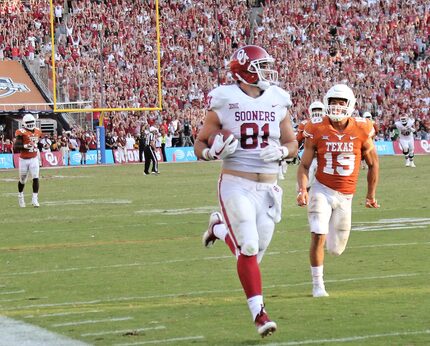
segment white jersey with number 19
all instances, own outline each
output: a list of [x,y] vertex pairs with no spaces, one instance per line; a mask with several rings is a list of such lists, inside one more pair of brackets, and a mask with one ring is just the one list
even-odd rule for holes
[[270,173],[277,174],[279,170],[278,162],[271,162],[267,163],[260,159],[259,154],[262,149],[269,144],[280,145],[280,130],[279,123],[284,119],[287,114],[287,108],[292,105],[289,93],[282,89],[276,86],[271,86],[260,96],[256,98],[251,97],[241,90],[237,84],[232,85],[226,85],[218,87],[209,93],[209,110],[216,112],[223,129],[231,130],[240,143],[235,153],[223,159],[223,168],[254,173]]

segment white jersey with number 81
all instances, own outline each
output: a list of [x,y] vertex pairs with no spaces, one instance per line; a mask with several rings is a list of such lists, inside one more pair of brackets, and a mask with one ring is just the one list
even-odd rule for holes
[[288,92],[276,86],[271,86],[260,96],[256,98],[250,97],[241,90],[237,84],[221,86],[209,92],[209,110],[216,112],[223,129],[231,130],[239,142],[238,148],[234,153],[223,160],[223,168],[246,172],[259,173],[270,173],[277,174],[279,170],[279,166],[278,162],[264,162],[259,156],[260,151],[269,144],[280,145],[280,122],[284,119],[287,114],[287,108],[292,105]]

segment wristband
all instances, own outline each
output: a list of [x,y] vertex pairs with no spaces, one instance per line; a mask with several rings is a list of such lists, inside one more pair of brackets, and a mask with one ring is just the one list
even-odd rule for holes
[[204,150],[203,148],[202,154],[202,158],[203,160],[208,161],[212,160],[211,155],[210,157],[209,151],[210,149],[209,148],[205,148]]

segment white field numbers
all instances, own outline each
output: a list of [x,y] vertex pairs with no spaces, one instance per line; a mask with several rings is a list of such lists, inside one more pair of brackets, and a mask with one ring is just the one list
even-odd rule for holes
[[323,155],[326,162],[325,166],[322,171],[327,174],[333,175],[336,173],[342,176],[347,176],[351,175],[354,170],[355,162],[355,155],[351,153],[344,153],[337,155],[336,160],[339,165],[333,168],[333,153],[328,152]]

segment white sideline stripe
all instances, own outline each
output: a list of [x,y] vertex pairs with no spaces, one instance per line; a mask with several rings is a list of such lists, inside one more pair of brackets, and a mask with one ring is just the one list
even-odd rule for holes
[[[177,293],[157,295],[145,296],[121,297],[105,299],[101,299],[90,301],[80,301],[59,303],[47,304],[36,304],[14,307],[7,309],[9,311],[24,309],[66,306],[75,305],[88,305],[112,302],[136,300],[158,299],[161,298],[174,298],[188,296],[193,296],[204,295],[213,293],[242,292],[242,287],[237,289],[209,290]],[[335,283],[338,282],[346,282],[368,280],[375,280],[399,278],[409,277],[423,275],[430,275],[430,271],[429,273],[404,273],[382,276],[378,276],[360,277],[339,279],[325,280],[325,282]],[[310,286],[312,282],[306,281],[306,282],[286,284],[281,284],[265,286],[263,287],[264,289],[271,288],[294,287],[299,286]]]
[[115,346],[131,346],[136,345],[155,344],[166,343],[173,342],[177,342],[195,340],[200,340],[204,339],[204,336],[189,336],[187,337],[183,337],[167,339],[151,340],[140,342],[131,343],[127,343],[115,344]]
[[405,332],[396,332],[381,334],[366,335],[358,336],[354,336],[342,338],[327,339],[313,340],[293,341],[289,342],[271,343],[264,345],[267,346],[283,346],[302,345],[311,344],[334,343],[339,343],[363,340],[374,338],[388,337],[399,336],[416,335],[425,334],[430,334],[430,329],[426,329],[428,330]]
[[358,246],[353,246],[349,247],[349,249],[368,248],[388,247],[407,246],[422,245],[426,245],[430,244],[430,242],[413,242],[409,243],[393,243],[368,245]]
[[131,204],[132,202],[131,200],[117,199],[119,200],[111,199],[83,199],[81,200],[61,200],[49,201],[45,201],[41,203],[39,203],[45,206],[54,206],[75,205],[80,205],[101,204]]
[[[222,256],[216,256],[192,258],[186,258],[149,262],[140,262],[99,266],[76,267],[57,269],[39,270],[24,272],[4,273],[0,273],[0,277],[18,276],[25,275],[30,275],[47,273],[58,272],[65,272],[85,270],[96,270],[112,268],[119,268],[141,266],[150,266],[174,263],[208,260],[212,260],[229,259],[233,258],[232,255],[226,255]],[[373,244],[372,245],[350,246],[349,249],[364,248],[389,247],[422,245],[428,245],[430,242],[410,242],[408,243]],[[301,250],[293,250],[282,252],[269,252],[264,255],[268,256],[284,254],[292,254],[300,252],[308,252],[310,249],[305,249]]]
[[54,324],[50,325],[53,327],[72,326],[75,325],[92,324],[108,322],[113,322],[120,321],[131,320],[134,318],[132,317],[122,317],[118,318],[103,319],[97,320],[91,320],[79,321],[62,323]]
[[0,300],[0,304],[2,302],[6,302],[19,301],[23,300],[23,298],[19,299],[4,299]]
[[[64,217],[54,215],[50,215],[50,216],[38,218],[26,218],[22,220],[20,220],[4,218],[0,220],[0,224],[21,223],[25,223],[27,224],[33,222],[49,221],[58,220],[65,222],[63,221],[77,220],[81,220],[82,218],[83,217],[66,216],[62,216]],[[116,214],[110,213],[112,214],[106,214],[99,216],[96,215],[92,216],[92,219],[103,218],[103,219],[112,218],[124,217],[126,215],[125,213],[121,214]],[[17,196],[15,192],[15,197]]]
[[89,336],[96,336],[112,334],[120,334],[138,332],[144,331],[155,330],[166,329],[166,327],[162,325],[154,327],[139,328],[137,329],[115,330],[111,331],[106,331],[91,333],[87,333],[81,334],[82,337]]
[[218,210],[218,206],[206,206],[202,207],[191,208],[169,209],[148,209],[138,210],[133,213],[140,214],[145,214],[143,215],[152,214],[172,215],[193,214],[202,214],[211,212],[214,210]]
[[93,313],[104,312],[104,310],[90,310],[88,311],[81,311],[71,312],[53,313],[49,314],[33,315],[29,315],[23,317],[25,318],[36,318],[51,317],[60,316],[77,315],[89,313]]
[[26,291],[24,290],[20,290],[16,291],[12,291],[4,292],[0,292],[0,295],[4,295],[15,294],[23,293]]
[[391,224],[389,223],[396,224],[406,222],[428,221],[430,221],[430,218],[395,218],[393,219],[381,219],[377,221],[363,221],[358,223],[361,224]]
[[426,226],[413,225],[409,226],[405,226],[379,227],[380,228],[374,227],[366,227],[352,228],[352,231],[361,232],[372,232],[381,231],[394,230],[413,229],[418,229],[416,228],[424,229],[428,227]]
[[54,178],[63,179],[67,178],[66,179],[88,178],[92,178],[95,176],[70,176],[56,175],[52,175],[54,176],[46,177],[51,179]]
[[396,219],[381,219],[377,221],[370,221],[358,222],[353,224],[352,231],[360,231],[364,232],[375,231],[400,230],[407,229],[413,229],[420,228],[418,229],[428,228],[428,225],[430,225],[430,218],[398,218]]
[[0,346],[22,345],[33,346],[83,346],[88,344],[83,342],[71,339],[65,336],[54,333],[47,330],[30,324],[15,320],[0,315]]

